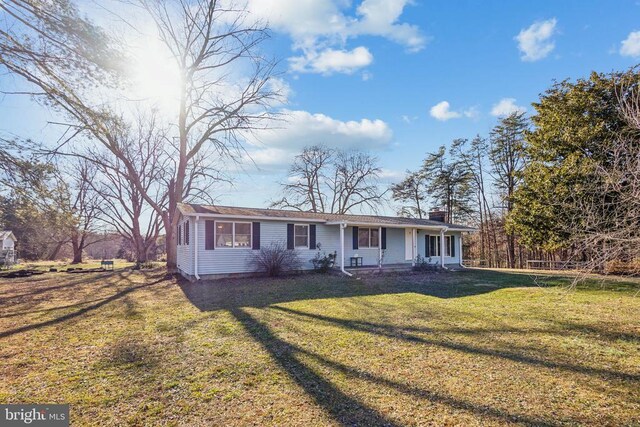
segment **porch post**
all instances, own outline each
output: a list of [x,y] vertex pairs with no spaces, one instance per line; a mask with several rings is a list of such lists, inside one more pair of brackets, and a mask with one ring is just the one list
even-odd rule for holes
[[341,270],[344,271],[344,259],[345,261],[344,252],[344,229],[343,224],[339,224],[340,232],[340,252],[341,258],[340,262]]
[[441,267],[445,268],[444,267],[445,249],[445,240],[444,229],[441,229],[440,236],[440,259]]
[[379,257],[378,259],[379,263],[379,267],[381,270],[382,266],[382,228],[380,225],[379,230],[378,239]]
[[412,266],[416,266],[415,265],[417,254],[417,229],[415,228],[413,229],[412,230]]
[[194,275],[198,281],[199,279],[200,281],[200,277],[198,273],[198,227],[199,216],[196,216],[194,222],[194,230],[193,247],[195,252],[194,255]]

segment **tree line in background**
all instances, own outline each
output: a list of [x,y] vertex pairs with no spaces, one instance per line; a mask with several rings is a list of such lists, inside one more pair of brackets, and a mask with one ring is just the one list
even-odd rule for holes
[[[21,255],[28,258],[54,258],[67,250],[77,263],[87,253],[117,241],[118,250],[141,262],[158,255],[158,238],[164,234],[168,268],[175,268],[176,207],[181,201],[210,200],[212,184],[227,180],[221,164],[238,161],[245,155],[243,142],[250,131],[266,128],[277,115],[272,107],[281,100],[274,79],[274,61],[261,55],[259,47],[268,37],[267,27],[252,20],[245,9],[228,8],[213,0],[164,2],[160,0],[139,0],[126,3],[151,22],[179,72],[180,84],[176,109],[167,120],[146,104],[125,104],[128,80],[126,47],[81,15],[72,0],[7,0],[0,2],[0,9],[6,18],[0,32],[0,67],[25,85],[11,95],[28,96],[59,113],[64,133],[54,148],[0,133],[0,225],[13,229],[20,239]],[[479,230],[469,238],[466,256],[492,266],[523,267],[529,258],[579,261],[600,272],[617,263],[639,271],[640,96],[638,68],[622,72],[591,75],[587,78],[554,83],[540,98],[531,117],[519,112],[501,118],[489,135],[455,140],[426,156],[419,168],[388,189],[379,184],[383,174],[376,158],[369,153],[310,146],[294,158],[281,196],[271,206],[298,210],[339,213],[377,212],[389,198],[399,206],[399,215],[425,219],[433,207],[446,211],[446,221],[473,225]],[[249,73],[240,78],[233,73],[239,68]]]
[[470,236],[467,256],[493,267],[525,267],[527,260],[555,260],[577,264],[589,271],[607,271],[640,274],[640,76],[636,67],[627,71],[608,74],[592,73],[589,78],[555,83],[533,105],[536,111],[530,119],[519,111],[501,119],[488,136],[454,140],[448,148],[443,146],[436,152],[428,154],[419,170],[407,172],[405,180],[392,186],[392,198],[401,204],[400,215],[424,218],[429,208],[443,208],[447,213],[446,221],[475,225],[479,232]]

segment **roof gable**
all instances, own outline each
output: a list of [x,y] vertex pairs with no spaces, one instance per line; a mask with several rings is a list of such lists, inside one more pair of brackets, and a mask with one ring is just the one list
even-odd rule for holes
[[15,242],[17,242],[17,239],[13,232],[9,230],[3,230],[1,231],[0,232],[0,240],[4,240],[9,238],[13,240]]

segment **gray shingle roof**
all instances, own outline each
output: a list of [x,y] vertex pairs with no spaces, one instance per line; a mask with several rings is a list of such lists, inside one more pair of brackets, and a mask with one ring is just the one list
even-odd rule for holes
[[189,204],[183,203],[178,205],[178,208],[183,215],[193,215],[198,214],[209,215],[221,215],[254,217],[277,218],[293,218],[315,220],[323,222],[340,221],[356,224],[368,224],[409,225],[431,227],[440,227],[444,226],[461,230],[475,231],[475,229],[465,226],[424,219],[369,215],[335,214],[306,212],[290,210],[256,208]]

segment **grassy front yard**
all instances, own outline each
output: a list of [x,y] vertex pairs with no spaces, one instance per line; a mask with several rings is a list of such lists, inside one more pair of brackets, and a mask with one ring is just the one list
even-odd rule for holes
[[[406,275],[364,278],[360,280],[315,275],[279,280],[239,280],[194,285],[165,276],[161,271],[139,272],[123,271],[77,275],[62,273],[0,281],[0,403],[71,403],[71,422],[76,425],[467,425],[627,425],[640,424],[640,298],[637,283],[611,283],[603,290],[598,282],[569,293],[557,286],[536,287],[528,275],[486,271],[470,271],[422,276]],[[544,283],[556,286],[566,279],[555,275]]]

